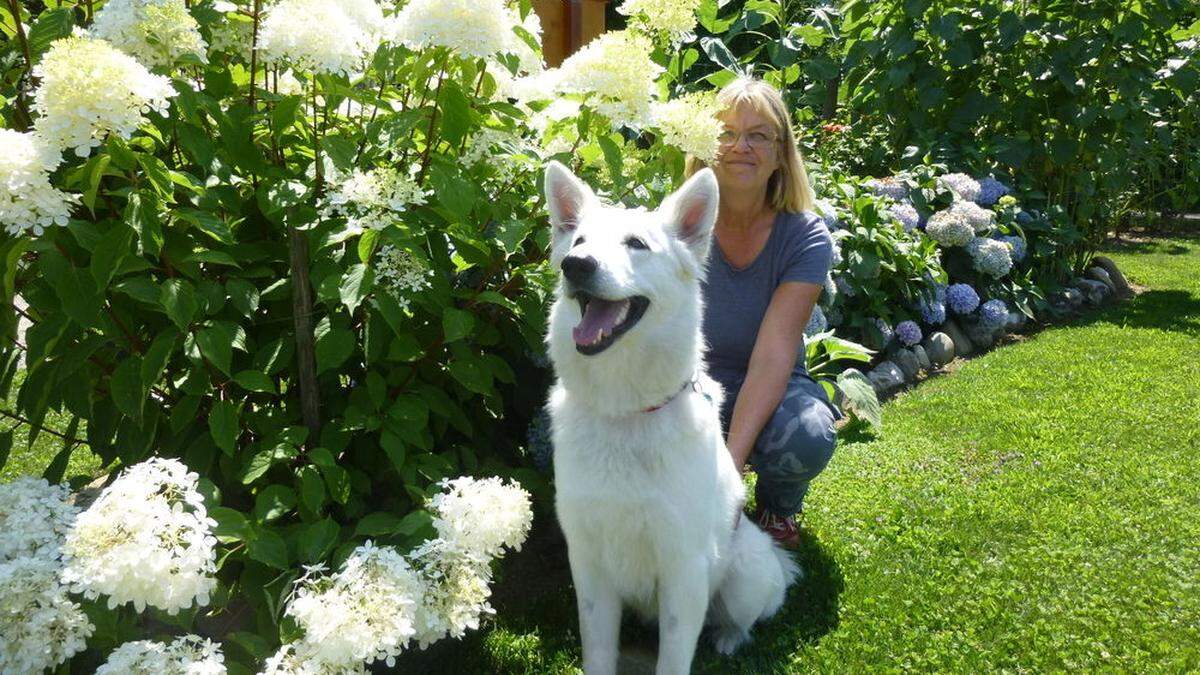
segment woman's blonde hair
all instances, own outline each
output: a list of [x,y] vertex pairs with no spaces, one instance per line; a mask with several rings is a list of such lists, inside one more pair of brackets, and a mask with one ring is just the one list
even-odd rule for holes
[[[774,209],[794,213],[812,209],[815,196],[808,179],[803,158],[798,148],[790,117],[780,93],[775,87],[764,81],[743,75],[723,87],[717,94],[717,101],[725,111],[731,110],[739,104],[748,103],[760,114],[772,121],[779,136],[780,166],[767,181],[767,201]],[[689,177],[706,166],[705,162],[689,154],[686,162],[685,177]]]

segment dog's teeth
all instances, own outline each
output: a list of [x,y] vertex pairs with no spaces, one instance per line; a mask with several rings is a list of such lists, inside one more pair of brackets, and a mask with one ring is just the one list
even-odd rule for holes
[[615,323],[619,325],[620,323],[624,321],[628,313],[629,304],[622,305],[622,307],[616,319]]

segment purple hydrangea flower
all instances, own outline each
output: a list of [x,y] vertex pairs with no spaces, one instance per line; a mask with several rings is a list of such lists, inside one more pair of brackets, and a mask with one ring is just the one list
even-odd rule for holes
[[1018,223],[1023,224],[1028,224],[1033,222],[1033,218],[1031,214],[1027,212],[1022,210],[1016,214],[1016,219]]
[[1007,319],[1008,311],[1007,307],[1003,301],[998,299],[993,299],[982,304],[979,309],[980,321],[983,325],[991,327],[998,327],[1003,325]]
[[1011,189],[999,181],[989,176],[979,180],[979,193],[975,200],[978,205],[988,207],[993,205],[1002,197],[1010,193]]
[[905,231],[909,231],[919,226],[920,220],[918,213],[911,203],[905,202],[898,202],[890,207],[890,212],[892,216],[902,223]]
[[874,178],[866,181],[864,185],[869,191],[879,196],[888,197],[897,201],[903,201],[907,199],[908,188],[904,183],[894,177],[884,177],[882,178]]
[[922,333],[920,328],[915,321],[906,320],[896,326],[895,333],[900,342],[907,346],[912,346],[918,344],[922,338]]
[[1000,241],[1009,244],[1011,248],[1011,257],[1014,262],[1020,262],[1026,257],[1027,251],[1027,245],[1025,240],[1018,236],[1000,236],[996,238]]
[[944,300],[932,300],[934,301],[921,300],[918,306],[922,319],[927,325],[937,326],[945,322],[946,318],[946,308]]
[[979,306],[980,298],[974,289],[967,284],[959,283],[951,285],[947,290],[946,301],[949,308],[956,313],[964,315],[971,313]]

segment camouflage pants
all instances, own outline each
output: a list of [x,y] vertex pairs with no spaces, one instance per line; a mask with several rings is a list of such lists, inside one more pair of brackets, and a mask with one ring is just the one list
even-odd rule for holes
[[[828,464],[837,442],[834,422],[842,417],[842,413],[830,402],[822,386],[807,375],[793,375],[781,402],[756,439],[750,458],[751,467],[757,474],[756,499],[759,506],[779,516],[789,516],[800,511],[810,483]],[[741,383],[734,387],[727,386],[721,413],[722,428],[727,434]]]

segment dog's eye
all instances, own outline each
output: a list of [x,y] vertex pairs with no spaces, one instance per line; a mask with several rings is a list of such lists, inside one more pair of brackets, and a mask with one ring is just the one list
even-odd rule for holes
[[582,235],[573,242],[572,247],[577,246],[583,243],[584,243],[585,239]]
[[637,237],[628,237],[624,243],[628,246],[635,249],[640,249],[645,250],[649,248],[645,242],[641,239]]

